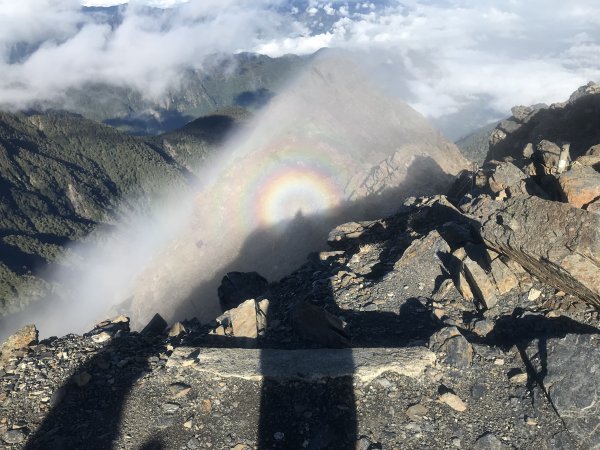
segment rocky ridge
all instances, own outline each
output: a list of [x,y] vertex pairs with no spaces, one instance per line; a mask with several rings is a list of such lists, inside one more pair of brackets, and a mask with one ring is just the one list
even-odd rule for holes
[[600,271],[599,233],[600,217],[593,206],[597,199],[581,202],[582,188],[572,197],[565,176],[578,182],[596,172],[594,147],[573,162],[566,157],[565,143],[532,143],[525,156],[489,161],[475,173],[462,173],[447,196],[409,198],[396,214],[383,219],[342,224],[329,232],[328,249],[310,255],[302,266],[276,283],[267,283],[259,274],[228,273],[219,291],[223,314],[208,324],[194,319],[169,325],[157,314],[140,333],[130,331],[127,317],[108,319],[83,336],[70,335],[38,341],[35,327],[28,327],[9,339],[0,350],[0,437],[8,448],[310,448],[375,448],[600,449],[599,395],[600,346],[598,303]]

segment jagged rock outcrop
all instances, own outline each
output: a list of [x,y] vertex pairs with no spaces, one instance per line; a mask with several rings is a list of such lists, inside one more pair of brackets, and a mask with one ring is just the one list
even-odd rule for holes
[[481,222],[481,235],[486,244],[495,250],[507,256],[550,285],[576,296],[596,306],[600,306],[600,219],[600,215],[578,209],[571,205],[554,202],[527,195],[522,195],[502,201],[497,201],[490,198],[481,198],[477,207]]
[[532,107],[513,109],[513,116],[506,120],[502,121],[492,133],[490,140],[490,149],[487,156],[487,160],[502,160],[506,157],[510,157],[519,162],[524,156],[528,158],[532,148],[540,147],[550,150],[547,157],[558,156],[563,143],[570,143],[570,156],[573,161],[583,155],[593,146],[600,142],[600,132],[598,126],[600,118],[600,85],[592,83],[577,90],[567,102],[550,105],[537,105]]

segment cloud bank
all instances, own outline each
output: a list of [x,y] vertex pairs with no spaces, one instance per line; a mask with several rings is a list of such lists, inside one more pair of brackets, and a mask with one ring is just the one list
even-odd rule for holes
[[148,97],[159,96],[177,81],[182,69],[188,67],[202,68],[203,61],[209,54],[251,51],[276,56],[288,53],[309,54],[323,47],[338,47],[378,55],[373,67],[379,67],[390,89],[428,117],[439,120],[462,111],[486,110],[481,119],[505,116],[512,105],[562,101],[576,88],[590,80],[600,80],[600,4],[591,0],[561,2],[557,0],[484,0],[476,2],[464,0],[421,0],[360,2],[308,0],[300,1],[270,0],[163,0],[131,1],[108,12],[86,9],[81,6],[114,5],[123,2],[107,0],[0,0],[0,103],[25,108],[34,101],[59,97],[70,88],[79,87],[88,82],[106,82],[138,88]]

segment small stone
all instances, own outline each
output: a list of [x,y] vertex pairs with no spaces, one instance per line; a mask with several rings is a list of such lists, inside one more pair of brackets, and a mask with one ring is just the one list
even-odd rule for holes
[[494,361],[494,365],[501,366],[503,366],[505,363],[504,359],[500,358],[495,358]]
[[21,429],[13,429],[6,432],[2,434],[2,439],[5,443],[10,444],[18,444],[24,442],[26,438],[25,432]]
[[155,426],[156,428],[163,429],[170,427],[176,424],[177,420],[176,417],[172,416],[160,416],[156,418]]
[[212,408],[212,403],[210,399],[203,399],[200,405],[201,412],[202,412],[205,414],[207,414],[211,412]]
[[460,399],[457,395],[450,392],[446,392],[439,397],[440,401],[446,404],[450,407],[456,411],[460,412],[464,412],[467,408],[466,404]]
[[284,439],[285,436],[283,432],[277,432],[275,433],[274,434],[274,439],[279,441]]
[[381,378],[377,380],[377,383],[385,389],[389,389],[394,385],[390,381],[384,378]]
[[191,438],[187,443],[186,445],[188,449],[193,450],[202,448],[202,445],[200,441],[196,438]]
[[473,350],[472,346],[464,337],[456,327],[446,327],[435,333],[430,337],[429,347],[436,352],[443,352],[446,356],[442,359],[445,363],[458,368],[466,368],[471,365],[473,356]]
[[82,387],[88,384],[92,377],[88,372],[81,372],[81,373],[74,375],[73,378],[74,383],[79,387]]
[[57,406],[61,403],[64,398],[66,394],[66,389],[64,386],[59,388],[50,396],[49,406],[53,408]]
[[454,437],[451,441],[453,447],[457,448],[461,448],[462,446],[462,444],[460,438],[456,437]]
[[169,386],[169,390],[173,397],[174,398],[180,398],[186,396],[191,390],[191,386],[188,385],[184,383],[174,383]]
[[169,414],[173,414],[180,409],[180,405],[173,403],[166,403],[162,405],[162,409],[165,413]]
[[538,425],[538,421],[535,419],[531,417],[526,417],[525,419],[525,423],[530,426],[534,426]]
[[416,404],[411,406],[406,410],[406,414],[409,418],[411,420],[415,422],[421,421],[427,413],[428,411],[426,407],[421,404]]
[[363,436],[357,440],[355,447],[355,450],[369,450],[370,446],[371,446],[371,442],[367,437]]
[[530,301],[534,301],[538,299],[541,296],[542,292],[534,288],[533,288],[529,291],[528,296],[528,300]]
[[92,336],[91,338],[93,342],[98,343],[102,343],[107,341],[111,339],[112,338],[111,334],[108,333],[104,331],[100,333]]
[[187,429],[191,429],[193,424],[191,420],[187,420],[189,421],[184,422],[183,427]]
[[515,384],[518,385],[526,383],[528,379],[528,377],[527,373],[519,372],[517,372],[510,375],[509,379],[511,383],[511,384]]
[[251,447],[247,445],[242,443],[239,443],[230,449],[233,450],[251,450]]
[[494,434],[490,433],[486,433],[481,436],[476,440],[475,444],[476,444],[475,448],[483,450],[502,450],[507,448]]
[[486,387],[482,384],[476,384],[472,386],[471,391],[471,396],[475,399],[479,400],[480,399],[484,396],[486,391]]

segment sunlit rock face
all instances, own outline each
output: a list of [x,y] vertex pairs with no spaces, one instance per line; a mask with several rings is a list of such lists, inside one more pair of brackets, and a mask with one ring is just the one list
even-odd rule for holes
[[446,191],[453,176],[468,165],[455,146],[430,127],[423,117],[407,105],[375,89],[360,68],[347,57],[329,53],[318,59],[281,94],[277,96],[246,131],[231,141],[216,160],[198,174],[203,183],[191,201],[193,211],[179,232],[150,263],[136,280],[128,307],[138,326],[158,312],[169,320],[194,315],[205,321],[218,315],[217,288],[224,274],[229,271],[257,271],[272,281],[288,273],[305,259],[308,253],[323,247],[326,234],[333,226],[345,221],[371,218],[393,213],[406,196]]

